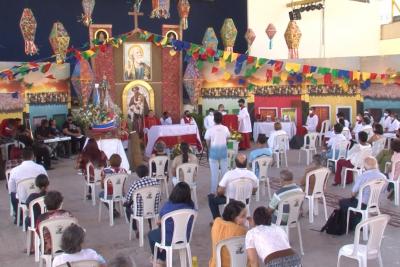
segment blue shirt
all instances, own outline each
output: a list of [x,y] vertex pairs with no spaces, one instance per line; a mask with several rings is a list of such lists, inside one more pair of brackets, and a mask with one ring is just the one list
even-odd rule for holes
[[[352,192],[355,193],[359,192],[361,187],[365,184],[371,181],[378,180],[376,179],[381,179],[386,180],[386,176],[379,171],[378,169],[372,169],[366,171],[359,176],[358,176],[352,189]],[[362,203],[367,204],[369,199],[370,191],[369,187],[367,187],[363,192],[362,199]]]

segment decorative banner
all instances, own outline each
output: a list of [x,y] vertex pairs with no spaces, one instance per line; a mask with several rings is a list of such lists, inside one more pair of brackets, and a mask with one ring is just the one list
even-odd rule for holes
[[150,17],[153,18],[161,18],[168,19],[170,16],[170,0],[152,0],[152,11]]
[[238,32],[236,27],[232,18],[227,18],[226,20],[225,18],[223,25],[221,29],[221,37],[226,51],[233,52],[233,48],[236,40],[237,34]]
[[256,35],[254,31],[250,28],[249,27],[245,34],[245,38],[248,46],[248,50],[250,50],[250,48],[255,40],[256,39]]
[[229,88],[225,87],[220,87],[216,88],[202,88],[201,91],[201,96],[204,98],[236,98],[240,97],[244,98],[248,96],[248,91],[246,87],[233,87]]
[[215,51],[218,49],[218,39],[213,28],[212,27],[208,27],[204,35],[202,43],[203,45],[206,49],[210,48]]
[[307,93],[312,96],[329,95],[346,95],[353,96],[359,92],[357,88],[357,85],[352,85],[348,86],[348,88],[340,86],[341,85],[308,85],[307,88]]
[[95,5],[95,0],[82,0],[82,7],[84,12],[81,16],[81,20],[80,21],[87,27],[89,27],[92,23],[92,15]]
[[77,95],[82,97],[82,105],[87,105],[89,99],[90,93],[93,87],[94,81],[94,75],[89,63],[87,60],[79,60],[76,64],[74,68],[73,72],[71,76],[71,82],[74,89],[77,94]]
[[65,59],[68,47],[69,47],[70,38],[66,30],[61,22],[55,22],[51,31],[49,38],[50,43],[55,55],[56,55],[56,62],[59,64],[63,63]]
[[275,26],[271,23],[267,26],[267,27],[265,31],[269,39],[269,48],[271,51],[272,47],[272,40],[274,37],[277,31]]
[[302,34],[299,27],[298,26],[295,21],[291,20],[288,25],[284,35],[289,51],[289,57],[290,59],[294,59],[299,57],[298,50]]
[[188,0],[179,0],[178,3],[178,7],[177,5],[178,12],[180,19],[180,24],[183,30],[189,29],[188,28],[188,19],[190,11],[190,5]]
[[25,53],[30,56],[34,55],[38,53],[38,50],[34,42],[37,27],[37,23],[35,18],[31,9],[27,8],[26,7],[23,11],[20,21],[20,28],[24,39],[25,45]]
[[67,103],[68,101],[68,93],[66,92],[46,92],[44,93],[29,93],[28,92],[27,97],[29,104],[41,105],[56,104]]
[[199,85],[201,84],[200,73],[197,67],[195,60],[191,59],[188,64],[183,77],[183,84],[185,88],[190,100],[192,104],[196,104],[197,103],[200,92],[200,87]]
[[302,89],[301,85],[294,86],[284,85],[285,86],[279,85],[274,85],[272,86],[255,86],[254,89],[254,93],[256,96],[260,96],[281,95],[301,95],[302,91]]

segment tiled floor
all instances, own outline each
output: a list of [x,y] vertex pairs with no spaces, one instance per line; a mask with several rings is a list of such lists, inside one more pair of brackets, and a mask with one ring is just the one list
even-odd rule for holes
[[[79,222],[87,231],[86,246],[94,249],[109,259],[117,254],[122,253],[131,256],[139,267],[151,266],[149,259],[150,253],[147,238],[143,248],[139,247],[138,240],[128,241],[128,226],[123,218],[116,220],[113,227],[109,227],[108,220],[105,214],[101,222],[97,222],[98,206],[92,207],[91,202],[83,200],[83,184],[82,177],[78,176],[73,168],[75,162],[71,160],[63,160],[54,165],[55,169],[49,172],[51,189],[61,191],[64,196],[64,208],[70,211],[78,218]],[[353,242],[353,234],[346,236],[332,236],[318,232],[324,222],[320,208],[320,214],[315,220],[314,224],[309,224],[307,212],[301,220],[302,231],[305,254],[303,258],[304,266],[321,266],[332,267],[336,265],[338,251],[341,246]],[[6,267],[35,266],[34,258],[23,253],[25,246],[25,234],[12,223],[8,208],[8,196],[5,187],[5,181],[0,181],[0,267]],[[195,226],[193,239],[191,245],[193,255],[198,257],[199,266],[207,266],[210,253],[210,229],[209,224],[211,217],[207,204],[207,196],[209,185],[209,172],[207,162],[203,160],[198,179],[199,216]],[[382,250],[384,266],[400,266],[400,228],[388,225],[382,245]],[[289,151],[289,169],[294,172],[296,179],[300,178],[304,171],[304,163],[298,164],[298,151]],[[335,199],[350,195],[349,188],[331,187],[329,182],[328,191],[332,199],[331,203],[335,203]],[[385,199],[382,202],[382,207],[394,214],[399,221],[400,209]],[[295,249],[299,249],[296,230],[292,230],[290,238]],[[260,203],[253,201],[251,205],[252,209],[260,205],[267,205],[266,197],[262,195]],[[344,260],[342,266],[357,266],[356,261]],[[273,167],[270,177],[278,177],[279,170]],[[368,266],[378,266],[377,261],[370,261]],[[279,183],[276,178],[272,178],[274,187]],[[177,253],[174,266],[179,266]],[[328,207],[328,213],[332,212],[332,207]],[[134,174],[129,180],[135,179]]]

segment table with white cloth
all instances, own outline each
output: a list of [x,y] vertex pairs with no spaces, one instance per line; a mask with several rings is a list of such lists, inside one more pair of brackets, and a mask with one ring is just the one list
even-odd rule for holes
[[149,130],[147,134],[148,140],[146,147],[145,154],[148,157],[150,157],[153,151],[155,145],[158,140],[162,140],[166,143],[167,147],[171,147],[183,141],[187,142],[190,145],[196,145],[199,151],[203,150],[199,132],[197,125],[187,125],[175,124],[173,125],[160,125],[152,126]]
[[[255,122],[253,128],[253,138],[254,142],[256,142],[259,134],[264,134],[267,136],[265,137],[270,137],[271,132],[275,131],[274,130],[274,126],[275,122]],[[296,135],[296,126],[294,122],[281,122],[282,127],[282,131],[283,130],[288,134],[289,140],[294,136]]]
[[[96,140],[99,148],[101,150],[104,152],[108,159],[114,154],[117,154],[122,158],[121,167],[128,171],[130,170],[130,166],[121,140],[116,138],[113,138],[109,139],[100,139]],[[87,138],[85,145],[86,146],[88,140]]]

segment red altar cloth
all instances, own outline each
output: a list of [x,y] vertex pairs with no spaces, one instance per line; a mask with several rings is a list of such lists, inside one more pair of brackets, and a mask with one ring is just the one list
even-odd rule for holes
[[230,131],[234,130],[237,131],[238,129],[238,119],[237,115],[229,114],[223,116],[222,124],[227,127]]

